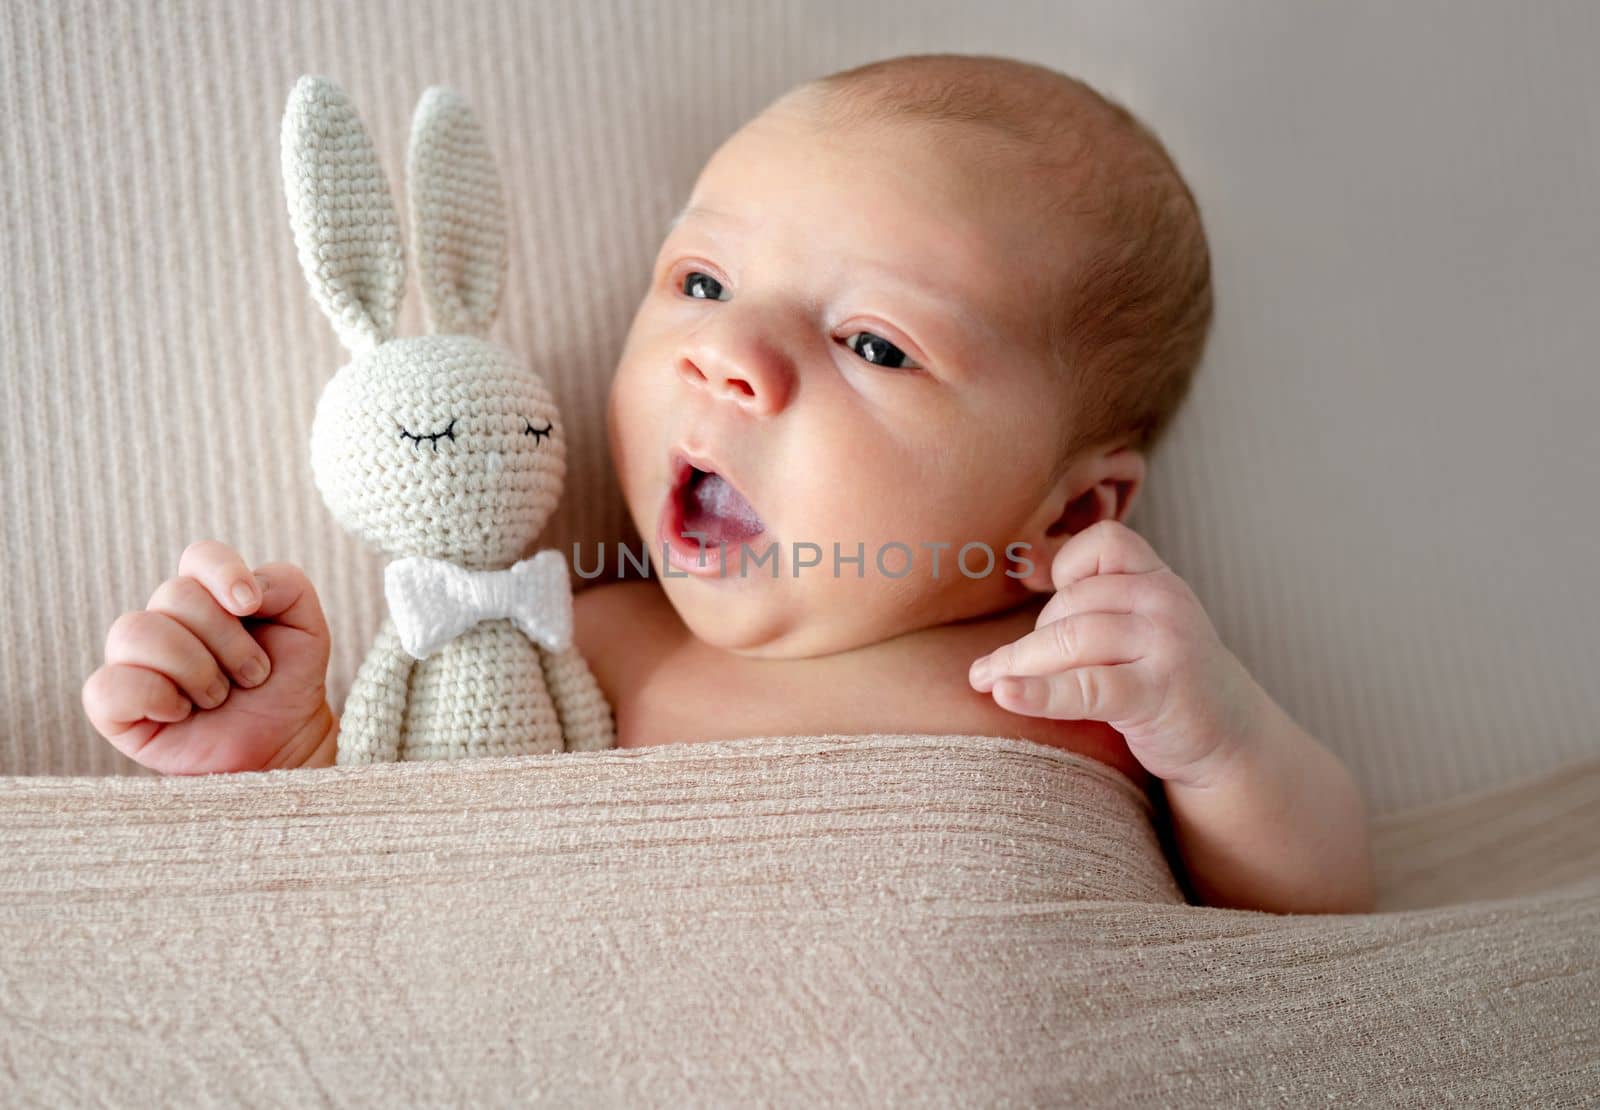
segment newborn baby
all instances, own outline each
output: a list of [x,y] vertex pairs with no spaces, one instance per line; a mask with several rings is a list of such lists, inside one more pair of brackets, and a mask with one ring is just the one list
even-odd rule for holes
[[[620,747],[769,735],[885,732],[1016,736],[1090,757],[1166,795],[1173,840],[1196,896],[1212,905],[1294,912],[1362,912],[1374,904],[1365,810],[1345,767],[1290,719],[1221,643],[1193,593],[1122,520],[1142,487],[1148,456],[1187,393],[1211,320],[1209,257],[1196,203],[1158,140],[1131,115],[1079,82],[1042,67],[992,56],[928,55],[889,59],[806,84],[778,99],[714,152],[662,245],[616,370],[607,415],[612,456],[632,521],[650,552],[651,578],[582,589],[575,598],[576,640],[614,709]],[[147,609],[119,617],[83,699],[91,720],[121,751],[160,771],[187,773],[333,764],[338,726],[324,695],[328,632],[313,588],[290,563],[251,569],[230,547],[194,544]],[[277,684],[276,700],[215,729],[201,755],[199,724],[227,707],[232,680],[252,694]]]

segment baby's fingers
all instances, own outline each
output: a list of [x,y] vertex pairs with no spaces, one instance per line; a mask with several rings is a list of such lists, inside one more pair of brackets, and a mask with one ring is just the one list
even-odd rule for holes
[[[209,697],[200,693],[208,688],[203,686],[189,694],[204,708],[212,708],[226,696],[228,676],[244,688],[260,685],[271,671],[268,656],[236,616],[220,607],[211,588],[191,577],[183,576],[165,581],[152,595],[146,612],[165,615],[177,629],[146,621],[148,633],[166,638],[166,656],[140,657],[138,652],[147,645],[131,643],[123,648],[130,657],[123,661],[138,662],[167,671],[184,684],[185,675],[158,665],[165,659],[176,661],[182,654],[196,671],[209,670],[209,674],[193,674],[193,680],[222,685],[219,697],[213,688]],[[182,642],[178,630],[186,631],[198,644]]]
[[264,594],[256,616],[305,633],[325,643],[329,640],[329,629],[315,589],[301,568],[289,562],[276,562],[260,565],[255,577]]
[[1108,666],[1085,666],[1046,676],[1004,676],[994,685],[993,698],[1001,707],[1018,714],[1064,720],[1095,720],[1110,723],[1135,718],[1142,711],[1147,695],[1143,665],[1136,663],[1124,663]]
[[237,617],[253,613],[261,601],[262,591],[248,565],[239,553],[227,545],[215,540],[205,540],[189,545],[180,556],[179,575],[198,581],[220,605]]
[[977,691],[986,692],[1003,676],[1040,676],[1087,665],[1128,663],[1143,658],[1149,648],[1153,629],[1149,619],[1139,614],[1095,611],[1074,614],[1049,623],[975,661],[969,670],[969,682]]
[[1056,592],[1042,608],[1035,621],[1035,629],[1075,613],[1097,611],[1130,613],[1144,611],[1143,603],[1150,599],[1150,576],[1139,574],[1102,574],[1074,582]]
[[84,710],[94,728],[127,756],[134,756],[153,730],[138,728],[147,721],[176,722],[185,719],[192,709],[191,703],[170,679],[156,671],[130,664],[105,664],[92,673],[83,688],[81,698]]
[[201,708],[214,708],[226,699],[230,685],[207,646],[181,621],[166,613],[155,610],[140,610],[124,614],[114,622],[107,636],[105,658],[106,664],[127,664],[149,669],[170,680],[185,697]]
[[1097,575],[1112,574],[1144,574],[1168,569],[1147,541],[1135,531],[1119,521],[1107,518],[1099,521],[1072,536],[1057,552],[1052,562],[1051,577],[1054,588],[1060,590],[1071,584]]

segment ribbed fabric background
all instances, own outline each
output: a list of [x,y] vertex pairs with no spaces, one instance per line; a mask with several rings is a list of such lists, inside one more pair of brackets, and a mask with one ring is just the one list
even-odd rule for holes
[[[294,560],[317,584],[335,632],[330,694],[337,709],[382,614],[381,560],[338,529],[311,485],[306,440],[317,395],[343,355],[298,272],[279,179],[278,125],[288,87],[304,71],[337,78],[362,110],[398,196],[410,109],[427,83],[449,82],[480,112],[508,185],[513,242],[509,292],[496,335],[545,369],[573,428],[567,498],[546,543],[608,542],[628,535],[603,432],[607,383],[665,223],[720,140],[795,81],[882,56],[926,50],[1006,53],[1066,69],[1125,103],[1162,135],[1199,196],[1213,245],[1219,314],[1205,369],[1130,521],[1197,590],[1225,640],[1292,714],[1350,762],[1380,814],[1558,766],[1600,751],[1600,609],[1589,579],[1599,553],[1600,380],[1591,326],[1600,289],[1600,11],[1585,3],[1357,5],[1132,2],[723,4],[706,0],[562,3],[278,3],[10,4],[0,10],[0,399],[7,635],[0,647],[0,773],[142,773],[89,728],[78,695],[119,612],[144,606],[189,541],[217,536],[257,561]],[[400,331],[422,324],[413,281]]]

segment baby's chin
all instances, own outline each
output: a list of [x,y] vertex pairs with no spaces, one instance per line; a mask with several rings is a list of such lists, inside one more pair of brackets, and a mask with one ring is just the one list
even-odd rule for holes
[[678,578],[669,574],[661,577],[662,590],[687,629],[701,642],[725,651],[754,658],[797,658],[821,653],[807,648],[815,636],[809,622],[796,616],[782,598],[782,582]]
[[836,654],[865,647],[950,619],[950,599],[921,596],[904,581],[880,581],[872,591],[796,591],[794,580],[753,578],[740,581],[667,577],[662,582],[664,593],[688,630],[700,641],[724,651],[751,658],[794,659]]

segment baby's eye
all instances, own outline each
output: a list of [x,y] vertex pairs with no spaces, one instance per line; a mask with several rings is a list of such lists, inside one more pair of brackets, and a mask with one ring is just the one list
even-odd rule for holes
[[722,285],[709,275],[699,271],[693,271],[686,275],[683,284],[683,291],[693,298],[719,300],[725,299],[720,296],[723,291]]
[[845,342],[848,347],[869,363],[890,368],[920,368],[918,364],[910,360],[906,354],[892,343],[873,333],[863,331],[852,334]]

